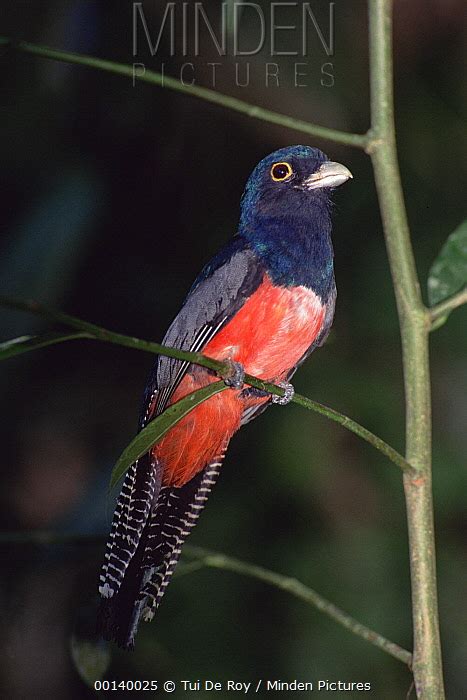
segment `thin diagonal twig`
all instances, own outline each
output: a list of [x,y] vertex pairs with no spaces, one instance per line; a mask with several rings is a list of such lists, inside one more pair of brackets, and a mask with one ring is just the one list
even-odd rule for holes
[[[49,319],[82,331],[90,338],[156,354],[163,355],[197,364],[213,371],[222,377],[229,371],[230,367],[224,363],[213,359],[202,354],[185,351],[114,332],[96,325],[64,313],[52,310],[34,301],[26,301],[0,296],[0,305],[41,315]],[[349,417],[331,408],[302,395],[296,393],[291,401],[305,408],[313,411],[339,424],[365,441],[387,457],[392,462],[405,472],[413,472],[412,467],[408,461],[390,445],[367,429]],[[244,383],[272,394],[283,396],[284,388],[250,375],[246,374]]]
[[167,88],[217,105],[245,115],[251,118],[257,119],[282,126],[286,128],[312,136],[359,148],[366,149],[369,137],[365,134],[355,134],[328,128],[263,108],[201,86],[184,84],[181,80],[150,70],[138,71],[134,66],[86,55],[59,50],[23,41],[14,41],[7,37],[0,37],[0,46],[8,47],[14,50],[53,60],[85,66],[127,77],[135,81],[148,83],[163,88]]
[[[342,626],[410,667],[412,656],[408,651],[362,624],[316,592],[296,579],[237,559],[224,554],[186,544],[183,549],[183,558],[188,557],[190,561],[182,564],[178,577],[197,571],[203,567],[207,567],[229,571],[262,581],[279,589],[285,591],[308,604],[313,606]],[[106,539],[104,535],[85,535],[70,533],[58,533],[47,531],[21,531],[19,532],[0,532],[0,544],[28,545],[26,544],[42,545],[65,544],[74,545],[101,545]]]

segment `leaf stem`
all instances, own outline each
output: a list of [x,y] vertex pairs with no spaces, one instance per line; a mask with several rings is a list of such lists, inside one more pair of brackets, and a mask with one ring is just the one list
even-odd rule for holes
[[417,697],[426,700],[442,700],[444,696],[437,602],[434,530],[431,479],[431,403],[428,347],[429,319],[421,297],[405,208],[397,158],[394,119],[392,42],[392,0],[369,0],[371,114],[372,118],[372,144],[369,150],[372,159],[388,254],[394,286],[401,330],[406,404],[406,460],[419,469],[419,474],[404,472],[404,485],[408,523],[411,569],[414,636],[414,656],[413,669]]
[[[210,358],[202,354],[185,351],[117,333],[64,313],[52,310],[34,301],[21,300],[0,296],[0,305],[19,310],[34,313],[83,331],[82,337],[90,338],[156,354],[163,355],[202,366],[213,371],[222,378],[230,369],[229,365]],[[329,407],[296,393],[292,400],[296,404],[320,414],[344,427],[374,447],[405,472],[413,473],[414,469],[410,463],[390,445],[367,429],[349,417]],[[245,374],[245,383],[263,391],[280,396],[284,395],[284,388],[248,374]],[[51,336],[47,336],[49,345],[55,342],[62,342],[61,338],[53,341]],[[198,392],[193,392],[194,400]],[[73,339],[67,337],[62,340]]]
[[355,134],[328,128],[263,108],[205,87],[185,84],[181,81],[151,70],[139,71],[134,67],[142,64],[131,65],[97,58],[92,56],[64,51],[24,41],[16,42],[7,37],[1,36],[0,41],[0,46],[6,46],[14,50],[52,60],[85,66],[128,77],[133,81],[143,82],[182,93],[186,95],[198,98],[245,115],[249,117],[275,124],[301,133],[342,144],[363,149],[367,146],[368,138],[367,134]]
[[448,314],[453,310],[467,303],[467,286],[466,286],[455,294],[447,299],[435,305],[428,310],[431,321],[431,330],[436,329],[436,322],[441,318]]
[[53,332],[45,334],[41,336],[24,336],[8,341],[0,342],[0,360],[4,360],[32,350],[35,350],[67,341],[81,339],[88,339],[94,337],[90,334],[83,331],[65,334],[58,332]]

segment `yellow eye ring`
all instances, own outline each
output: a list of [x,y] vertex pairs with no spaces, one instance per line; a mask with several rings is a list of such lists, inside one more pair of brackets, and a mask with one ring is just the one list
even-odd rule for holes
[[278,162],[273,165],[270,172],[271,178],[276,182],[282,182],[286,180],[292,176],[293,172],[292,168],[290,164],[286,162]]

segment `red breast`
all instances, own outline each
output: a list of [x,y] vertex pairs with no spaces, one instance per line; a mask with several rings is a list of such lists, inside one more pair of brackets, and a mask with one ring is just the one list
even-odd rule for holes
[[[326,310],[316,293],[305,287],[275,287],[266,274],[262,283],[244,305],[215,337],[204,348],[203,353],[215,359],[223,360],[228,357],[243,364],[246,372],[264,379],[279,381],[294,367],[312,344],[321,330]],[[173,428],[155,448],[155,455],[164,464],[163,485],[181,486],[224,452],[231,437],[239,427],[242,414],[247,405],[264,402],[268,398],[255,398],[247,402],[240,398],[241,391],[229,390],[213,397],[199,406]],[[217,379],[202,371],[196,370],[191,373],[187,373],[172,397],[171,404],[198,388]]]

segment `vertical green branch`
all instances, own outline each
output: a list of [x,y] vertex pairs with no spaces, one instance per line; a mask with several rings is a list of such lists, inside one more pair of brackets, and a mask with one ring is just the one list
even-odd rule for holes
[[411,569],[414,640],[413,670],[417,697],[431,700],[444,698],[438,616],[431,474],[431,405],[428,342],[430,321],[421,297],[406,214],[397,159],[394,118],[392,59],[392,0],[369,0],[371,111],[372,115],[371,138],[367,151],[371,154],[399,317],[402,345],[406,406],[406,459],[418,469],[403,475],[407,512]]

